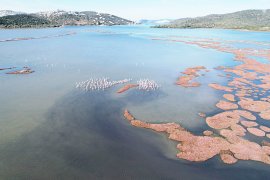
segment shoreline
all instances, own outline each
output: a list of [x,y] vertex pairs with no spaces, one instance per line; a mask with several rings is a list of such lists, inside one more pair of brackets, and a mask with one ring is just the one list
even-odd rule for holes
[[[234,56],[234,60],[241,63],[232,67],[218,67],[214,69],[231,75],[223,77],[228,79],[226,85],[221,85],[215,82],[208,84],[208,86],[223,93],[223,97],[216,103],[216,108],[223,111],[209,116],[203,117],[209,128],[203,132],[203,135],[195,135],[183,128],[180,124],[172,122],[170,123],[148,123],[137,119],[126,109],[124,112],[125,119],[129,121],[132,126],[149,129],[159,132],[167,134],[169,139],[178,141],[177,149],[180,151],[177,155],[178,158],[196,162],[200,162],[208,160],[218,155],[225,164],[234,164],[241,160],[250,160],[262,162],[266,164],[270,164],[270,146],[264,143],[265,139],[270,138],[270,127],[262,126],[261,121],[270,121],[270,95],[266,92],[270,90],[270,65],[259,62],[253,56],[270,60],[270,53],[267,45],[267,49],[245,48],[238,48],[231,45],[231,42],[226,41],[201,38],[195,40],[185,39],[185,37],[176,37],[172,38],[155,38],[151,40],[157,40],[170,42],[183,43],[187,45],[197,46],[201,48],[208,49],[231,54]],[[181,88],[196,88],[199,84],[197,83],[189,85],[189,82],[198,76],[197,71],[205,68],[199,66],[188,68],[182,73],[189,76],[182,76],[186,82],[178,84],[184,86]],[[246,138],[246,134],[250,135],[259,139],[262,143]],[[258,44],[258,41],[253,44]]]
[[174,29],[189,30],[203,29],[208,30],[230,30],[234,31],[249,32],[270,32],[270,28],[269,30],[256,30],[248,29],[242,28],[244,29],[230,28],[213,28],[201,27],[193,28],[177,27],[161,27],[151,26],[151,28],[164,29]]
[[136,25],[134,24],[123,24],[107,25],[96,25],[86,24],[84,25],[61,25],[53,27],[54,26],[49,27],[51,26],[37,27],[20,27],[10,28],[0,27],[0,30],[11,30],[26,29],[54,29],[58,28],[73,27],[84,27],[88,26],[93,27],[101,27],[106,26],[104,27],[120,26],[125,26]]
[[[88,24],[90,25],[64,25],[52,27],[20,27],[10,28],[0,27],[0,31],[3,30],[18,30],[23,29],[21,30],[28,29],[54,29],[58,28],[73,27],[84,27],[88,26],[93,27],[99,27],[106,26],[104,27],[121,26],[129,26],[131,25],[136,26],[136,24],[125,24],[107,25],[92,25]],[[194,28],[172,27],[162,27],[150,26],[150,28],[157,29],[172,29],[189,30],[203,29],[208,30],[229,30],[233,31],[248,32],[261,32],[270,33],[270,29],[268,30],[259,30],[245,29],[227,28],[212,28],[200,27]]]

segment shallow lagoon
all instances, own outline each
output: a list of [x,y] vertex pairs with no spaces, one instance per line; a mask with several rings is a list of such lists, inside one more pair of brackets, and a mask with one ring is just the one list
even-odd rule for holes
[[[232,55],[178,43],[151,40],[156,37],[185,36],[208,38],[217,38],[229,40],[270,41],[269,33],[232,31],[228,30],[188,30],[154,29],[142,26],[117,26],[113,27],[72,27],[32,30],[28,29],[18,30],[3,30],[0,35],[0,40],[24,37],[39,37],[56,35],[75,31],[76,35],[22,41],[0,42],[0,67],[19,67],[28,66],[37,72],[29,75],[7,75],[4,71],[0,71],[0,104],[0,177],[4,179],[76,179],[125,179],[129,178],[138,179],[176,179],[183,178],[196,179],[201,178],[226,179],[230,177],[234,179],[251,179],[266,178],[270,175],[269,166],[254,162],[240,162],[233,166],[223,165],[217,157],[205,163],[193,163],[175,158],[175,144],[166,140],[165,136],[147,130],[131,127],[122,116],[123,110],[128,107],[138,118],[151,122],[178,122],[188,129],[195,133],[201,132],[206,129],[206,123],[196,114],[200,112],[212,113],[217,110],[214,105],[222,95],[205,85],[194,89],[186,89],[175,86],[175,82],[181,71],[190,66],[202,65],[211,70],[215,67],[221,65],[235,65]],[[120,86],[112,88],[103,92],[92,93],[83,92],[75,89],[75,82],[86,80],[92,77],[109,77],[114,80],[129,78],[136,80],[143,78],[153,79],[161,85],[160,90],[151,93],[132,91],[120,95],[115,93]],[[218,72],[212,71],[203,78],[199,79],[207,84],[211,82],[218,82],[222,84],[226,79],[216,76]]]

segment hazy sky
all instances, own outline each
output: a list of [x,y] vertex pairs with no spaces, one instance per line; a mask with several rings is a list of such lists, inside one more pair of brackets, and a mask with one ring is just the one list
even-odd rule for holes
[[192,17],[210,14],[215,13],[225,13],[232,12],[240,10],[249,9],[270,9],[270,0],[0,0],[0,9],[6,9],[19,11],[32,12],[54,10],[58,9],[65,10],[74,10],[78,11],[85,10],[90,10],[109,13],[134,20],[143,19],[159,19],[168,18],[173,19],[185,17]]

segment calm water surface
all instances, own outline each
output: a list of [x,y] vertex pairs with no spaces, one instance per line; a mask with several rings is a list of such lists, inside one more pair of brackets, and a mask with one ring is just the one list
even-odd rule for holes
[[[176,151],[175,143],[167,140],[165,135],[159,134],[148,130],[131,127],[122,117],[123,111],[126,107],[139,119],[151,122],[178,122],[194,133],[199,133],[207,129],[205,121],[197,116],[198,112],[212,113],[217,110],[215,104],[222,94],[208,87],[207,83],[214,82],[225,83],[227,79],[217,76],[218,72],[212,69],[217,66],[222,65],[232,66],[236,64],[232,55],[204,49],[179,43],[173,43],[162,41],[153,41],[152,37],[189,36],[230,40],[270,41],[269,33],[231,31],[227,30],[188,30],[154,29],[143,26],[117,26],[113,27],[71,27],[48,29],[1,30],[0,40],[23,37],[43,37],[75,32],[75,35],[40,39],[26,41],[0,42],[0,67],[18,67],[29,66],[36,72],[29,75],[7,75],[4,70],[0,72],[0,179],[229,179],[267,179],[270,174],[269,166],[254,162],[241,162],[231,166],[224,165],[217,157],[203,163],[193,163],[175,158]],[[160,90],[152,93],[140,92],[132,90],[120,95],[115,93],[119,87],[114,87],[103,92],[88,93],[75,89],[75,82],[86,80],[92,77],[109,77],[113,80],[131,78],[135,81],[144,78],[153,79],[161,85]],[[202,65],[213,71],[198,79],[205,84],[199,88],[185,89],[174,85],[176,79],[186,67]]]

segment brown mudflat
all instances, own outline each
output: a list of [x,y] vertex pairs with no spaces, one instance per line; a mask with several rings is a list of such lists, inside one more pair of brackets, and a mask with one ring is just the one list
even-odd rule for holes
[[132,88],[138,87],[138,84],[128,84],[118,90],[117,93],[123,93],[127,91]]
[[[270,64],[264,64],[250,57],[254,56],[270,60],[270,53],[269,48],[265,49],[241,48],[236,48],[230,45],[238,40],[233,42],[224,40],[204,39],[189,40],[184,37],[175,37],[177,38],[154,39],[164,41],[179,42],[204,48],[232,54],[235,60],[241,63],[233,67],[220,66],[214,69],[217,71],[223,71],[228,79],[228,83],[221,85],[217,83],[210,83],[208,86],[223,93],[223,96],[227,101],[221,99],[217,105],[217,107],[224,111],[215,114],[209,117],[204,116],[204,114],[198,114],[202,117],[206,117],[205,120],[210,129],[204,131],[203,135],[195,135],[185,129],[180,125],[175,123],[153,124],[137,120],[126,110],[124,115],[130,122],[130,124],[137,127],[151,129],[158,132],[162,132],[168,134],[169,139],[179,142],[177,146],[180,152],[177,155],[177,157],[191,161],[205,161],[219,154],[221,159],[224,163],[231,164],[235,163],[239,160],[252,160],[270,164],[270,146],[265,143],[259,144],[245,139],[245,134],[250,133],[260,138],[266,137],[270,138],[270,127],[262,126],[257,121],[256,115],[265,120],[270,120],[270,96],[267,94],[270,89]],[[185,87],[197,87],[201,85],[193,80],[199,76],[198,72],[205,68],[200,66],[199,67],[189,68],[184,71],[182,76],[178,78],[177,85]],[[260,42],[253,42],[239,41],[241,43],[260,44]],[[255,79],[258,82],[254,83]],[[212,130],[215,130],[215,135]]]
[[190,87],[197,87],[201,85],[201,84],[197,82],[193,82],[193,81],[196,77],[201,76],[197,73],[201,71],[201,70],[205,70],[207,69],[203,66],[198,66],[196,67],[188,68],[183,72],[181,73],[185,75],[179,77],[176,83],[177,85],[182,86],[187,88]]

